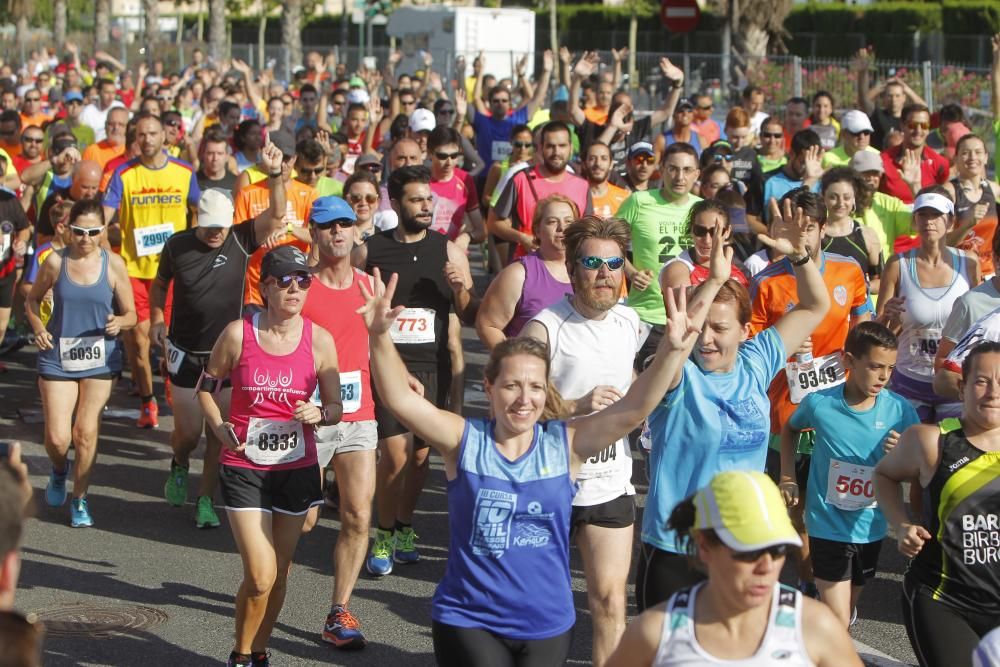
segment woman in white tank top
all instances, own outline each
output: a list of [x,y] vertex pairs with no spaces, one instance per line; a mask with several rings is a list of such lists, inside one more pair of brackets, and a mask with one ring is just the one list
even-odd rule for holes
[[690,667],[719,664],[734,667],[765,667],[776,664],[786,667],[859,667],[863,666],[844,627],[825,605],[777,582],[788,547],[801,545],[776,487],[765,474],[754,471],[730,471],[717,474],[707,486],[676,506],[668,525],[687,538],[688,548],[708,573],[708,581],[675,593],[667,602],[650,608],[633,621],[605,667]]
[[961,403],[949,403],[933,391],[934,365],[942,330],[956,299],[980,282],[978,258],[947,246],[947,238],[955,223],[954,204],[942,188],[936,187],[919,194],[914,204],[913,221],[920,243],[918,248],[893,256],[885,267],[879,295],[877,320],[894,330],[899,338],[897,365],[891,380],[890,388],[909,400],[924,423],[936,423],[944,418],[958,416],[961,411]]

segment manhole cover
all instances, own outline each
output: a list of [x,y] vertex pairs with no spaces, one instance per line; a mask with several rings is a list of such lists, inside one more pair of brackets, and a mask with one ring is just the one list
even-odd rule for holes
[[47,636],[68,637],[76,636],[97,637],[106,637],[139,629],[147,629],[165,622],[168,618],[166,613],[154,608],[135,605],[102,605],[72,604],[55,608],[45,609],[35,612],[37,619],[43,623]]

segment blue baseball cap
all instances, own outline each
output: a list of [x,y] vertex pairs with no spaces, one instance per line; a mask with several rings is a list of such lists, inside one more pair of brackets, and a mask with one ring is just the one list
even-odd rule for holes
[[81,93],[77,91],[68,91],[63,97],[63,102],[67,103],[75,101],[83,103],[84,99]]
[[328,223],[337,220],[347,219],[353,222],[357,220],[356,214],[351,207],[343,198],[331,195],[318,198],[313,202],[311,209],[309,218],[311,223]]

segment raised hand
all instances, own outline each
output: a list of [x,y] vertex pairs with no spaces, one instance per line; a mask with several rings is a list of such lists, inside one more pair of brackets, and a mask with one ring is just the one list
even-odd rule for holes
[[370,126],[373,127],[377,125],[383,119],[383,109],[380,97],[376,95],[371,95],[369,101],[368,106]]
[[865,47],[858,50],[851,62],[851,67],[856,73],[865,72],[871,67],[871,53],[868,47]]
[[403,57],[403,53],[398,50],[389,54],[387,61],[389,65],[395,66],[399,64]]
[[480,51],[476,57],[473,62],[473,73],[477,76],[484,71],[486,65],[486,61],[485,57],[484,52]]
[[687,311],[687,287],[682,287],[665,289],[664,294],[667,313],[667,319],[662,345],[664,341],[668,344],[666,349],[675,350],[681,350],[690,349],[694,344],[700,332],[700,328],[694,325]]
[[584,53],[573,68],[573,75],[582,80],[587,78],[593,74],[596,70],[600,63],[600,58],[597,53],[588,51]]
[[467,94],[464,85],[462,85],[455,89],[455,97],[454,104],[456,112],[456,119],[464,119],[466,116],[468,107]]
[[515,68],[515,72],[518,76],[523,78],[525,76],[528,60],[528,55],[524,54],[516,63]]
[[624,130],[632,123],[624,121],[626,117],[633,112],[633,105],[629,102],[625,102],[619,106],[611,116],[610,121],[611,126],[618,130]]
[[808,250],[805,243],[805,230],[809,223],[801,207],[796,207],[793,212],[792,202],[788,199],[783,202],[783,211],[776,199],[772,198],[769,205],[771,220],[771,231],[773,235],[759,234],[758,239],[768,247],[783,255],[797,257],[801,257],[807,254]]
[[546,49],[543,53],[543,64],[542,68],[543,72],[551,72],[554,67],[554,55],[551,49]]
[[564,65],[568,66],[572,59],[572,53],[564,46],[559,47],[558,55],[560,60]]
[[903,179],[907,184],[914,185],[919,189],[922,179],[920,155],[918,151],[908,150],[904,150],[902,156],[902,167],[901,174]]
[[261,157],[260,164],[263,166],[266,173],[271,174],[281,171],[283,155],[281,151],[273,143],[269,142],[261,149]]
[[432,66],[433,62],[433,58],[432,54],[428,51],[422,51],[421,53],[423,62],[426,68],[428,69]]
[[684,81],[684,74],[683,70],[675,65],[667,57],[661,57],[659,64],[661,72],[665,78],[674,82],[678,85]]
[[819,146],[811,146],[806,152],[804,162],[804,180],[814,181],[822,177],[823,171],[821,160],[822,158],[822,148]]
[[724,223],[720,219],[712,232],[713,238],[713,244],[710,256],[710,279],[718,283],[723,283],[731,277],[732,273],[733,247],[727,244],[727,235]]
[[612,48],[611,52],[614,62],[622,62],[627,58],[629,51],[629,47],[624,47],[617,50]]
[[464,77],[464,73],[466,69],[466,61],[465,56],[461,55],[456,58],[455,67],[456,76],[459,80]]
[[393,273],[387,285],[382,282],[380,269],[375,268],[373,275],[374,292],[369,289],[366,281],[357,281],[365,302],[363,306],[357,309],[356,313],[361,315],[370,334],[383,334],[388,332],[396,318],[404,309],[403,305],[392,308],[391,304],[398,280],[397,274]]

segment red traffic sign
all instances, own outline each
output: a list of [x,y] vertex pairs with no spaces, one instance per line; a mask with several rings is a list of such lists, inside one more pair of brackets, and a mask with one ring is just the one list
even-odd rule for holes
[[700,8],[695,0],[662,0],[660,14],[661,22],[666,29],[673,33],[683,33],[692,31],[696,28],[700,18]]

